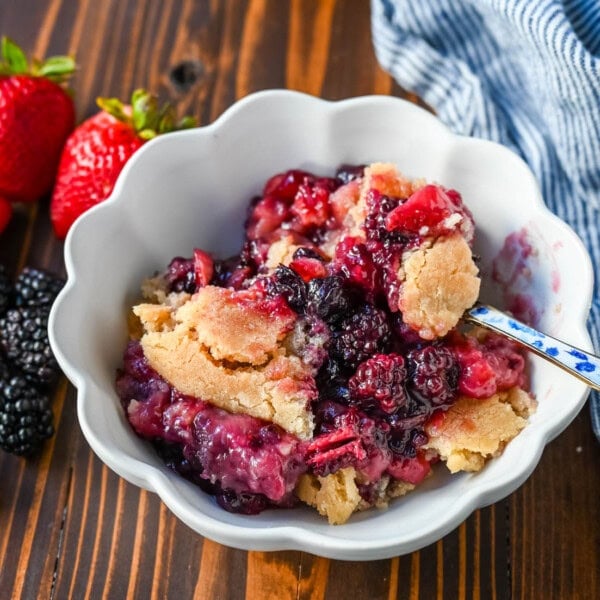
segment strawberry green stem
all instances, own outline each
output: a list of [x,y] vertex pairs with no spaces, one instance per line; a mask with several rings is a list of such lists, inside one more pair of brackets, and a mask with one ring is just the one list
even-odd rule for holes
[[11,75],[28,75],[36,77],[44,77],[56,83],[63,83],[74,73],[76,66],[74,59],[69,56],[56,56],[40,61],[34,58],[30,64],[23,50],[13,41],[9,37],[3,36],[0,42],[0,75],[10,76]]
[[159,106],[157,97],[144,89],[136,89],[131,96],[130,106],[126,106],[123,102],[116,98],[97,98],[97,103],[100,108],[120,121],[129,124],[142,139],[149,140],[159,135],[177,130],[195,127],[197,123],[194,117],[186,116],[179,120],[176,120],[175,110],[169,103]]

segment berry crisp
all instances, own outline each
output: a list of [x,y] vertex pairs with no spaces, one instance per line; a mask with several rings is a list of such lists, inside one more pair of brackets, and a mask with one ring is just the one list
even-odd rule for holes
[[391,163],[366,165],[342,165],[331,178],[295,169],[272,176],[249,205],[241,253],[223,260],[198,247],[188,257],[175,257],[163,271],[142,283],[143,301],[132,308],[130,338],[115,385],[131,428],[150,442],[167,465],[214,496],[226,511],[248,514],[305,503],[315,508],[333,524],[345,523],[355,511],[387,506],[391,499],[407,493],[429,476],[435,463],[443,462],[450,471],[478,471],[524,427],[536,404],[527,389],[525,356],[514,343],[483,330],[465,328],[460,317],[478,299],[480,280],[472,248],[475,232],[473,218],[457,190],[403,177]]

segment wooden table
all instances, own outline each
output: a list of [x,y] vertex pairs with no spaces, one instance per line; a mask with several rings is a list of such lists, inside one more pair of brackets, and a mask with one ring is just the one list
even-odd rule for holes
[[[413,554],[386,560],[353,563],[329,560],[295,551],[269,553],[236,551],[200,537],[177,520],[154,495],[130,485],[103,466],[89,448],[77,425],[75,389],[63,379],[56,388],[54,404],[57,432],[37,458],[27,461],[0,452],[0,599],[157,598],[335,599],[340,598],[500,598],[600,598],[600,446],[592,434],[587,406],[564,433],[548,446],[533,476],[512,496],[478,512],[445,538]],[[126,98],[135,87],[145,86],[176,102],[181,110],[195,114],[204,125],[212,121],[237,99],[264,88],[290,88],[332,99],[375,93],[409,97],[378,67],[371,44],[368,0],[197,0],[1,0],[0,5],[0,33],[10,34],[32,54],[75,53],[80,68],[74,82],[79,120],[93,113],[97,95],[113,95]],[[20,207],[8,230],[0,238],[0,259],[15,273],[24,263],[63,272],[62,244],[52,236],[46,201],[34,207]]]

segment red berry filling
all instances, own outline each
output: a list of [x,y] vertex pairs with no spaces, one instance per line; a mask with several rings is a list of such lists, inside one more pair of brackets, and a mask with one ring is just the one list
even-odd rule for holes
[[446,235],[460,228],[463,221],[468,221],[470,230],[472,226],[472,217],[463,204],[459,194],[453,190],[447,190],[437,185],[427,185],[412,194],[406,201],[398,206],[388,214],[385,223],[386,229],[391,232],[415,236],[433,236]]
[[487,398],[500,391],[507,390],[514,386],[525,387],[525,360],[516,343],[495,334],[490,334],[481,342],[472,337],[454,335],[452,342],[452,348],[460,366],[460,375],[458,379],[458,388],[461,393],[476,398]]
[[[286,347],[314,370],[318,397],[311,405],[315,420],[315,437],[304,443],[278,427],[249,416],[230,414],[199,399],[181,395],[148,366],[139,342],[131,342],[125,351],[123,368],[117,375],[117,389],[133,429],[153,443],[168,465],[216,496],[218,503],[228,511],[254,514],[270,506],[291,506],[297,480],[305,471],[322,477],[352,466],[360,475],[360,493],[369,501],[383,475],[413,484],[421,483],[432,467],[422,448],[428,441],[424,426],[440,419],[461,393],[480,399],[525,382],[523,357],[514,344],[494,335],[480,341],[454,333],[434,343],[426,343],[404,323],[397,308],[400,291],[398,272],[403,251],[420,243],[424,236],[437,236],[459,231],[471,242],[474,221],[457,192],[428,184],[407,198],[387,196],[374,189],[366,194],[366,218],[359,233],[340,235],[348,210],[357,203],[364,167],[343,166],[333,178],[322,178],[298,169],[277,174],[266,182],[261,196],[252,200],[246,225],[246,237],[240,255],[221,261],[196,248],[191,259],[174,257],[164,274],[168,291],[194,293],[206,284],[234,288],[240,304],[292,323]],[[297,248],[289,265],[269,270],[266,266],[271,244],[286,237]],[[338,241],[328,262],[332,239]]]
[[131,342],[126,350],[123,370],[118,373],[117,390],[125,407],[131,425],[140,436],[150,440],[160,439],[165,442],[180,444],[183,452],[181,460],[191,461],[198,466],[197,475],[235,494],[246,493],[263,495],[272,503],[289,502],[289,496],[301,474],[306,470],[303,443],[277,426],[246,415],[233,415],[195,398],[181,395],[148,366],[139,342]]

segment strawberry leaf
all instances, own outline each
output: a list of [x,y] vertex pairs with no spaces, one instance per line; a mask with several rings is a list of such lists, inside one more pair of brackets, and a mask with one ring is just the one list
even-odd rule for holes
[[180,130],[181,129],[186,129],[193,128],[197,126],[197,121],[195,117],[187,115],[180,119],[176,125],[176,129]]
[[159,134],[166,133],[173,131],[175,127],[175,112],[173,107],[169,104],[165,104],[162,109],[159,117],[158,128],[157,130]]
[[152,139],[157,136],[157,132],[155,130],[149,129],[144,129],[140,131],[138,131],[138,136],[144,140],[148,140]]
[[75,71],[76,65],[74,59],[69,56],[56,56],[48,59],[42,63],[37,67],[37,74],[48,78],[54,81],[63,81],[71,75]]
[[28,72],[28,61],[26,56],[20,47],[6,36],[3,36],[1,42],[1,52],[3,60],[8,69],[11,74],[22,74]]
[[115,98],[98,98],[97,103],[100,108],[119,120],[126,123],[132,127],[140,138],[144,140],[150,140],[158,135],[180,129],[190,128],[196,126],[196,119],[192,117],[185,117],[177,122],[174,108],[169,103],[159,106],[157,97],[141,87],[132,93],[130,106],[126,106],[119,100]]
[[145,130],[152,130],[156,132],[158,124],[158,103],[156,97],[144,90],[140,89],[134,91],[132,98],[132,117],[135,130],[140,133]]
[[125,123],[131,123],[131,120],[125,111],[123,103],[118,98],[112,98],[98,97],[96,100],[97,105],[103,110],[117,119]]
[[58,84],[65,82],[75,70],[76,66],[74,59],[68,56],[57,56],[49,58],[44,61],[33,58],[30,65],[25,54],[21,48],[9,38],[5,36],[0,40],[0,52],[2,59],[0,63],[0,75],[20,75],[24,74],[36,77],[44,77]]

